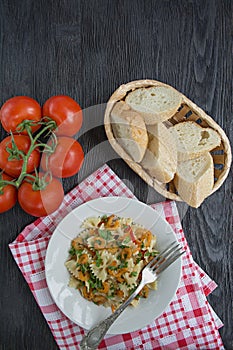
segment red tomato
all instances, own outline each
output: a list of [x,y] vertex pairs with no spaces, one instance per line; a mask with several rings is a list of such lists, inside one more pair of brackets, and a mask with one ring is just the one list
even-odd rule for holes
[[[2,188],[0,183],[0,213],[2,213],[12,208],[15,204],[17,200],[17,190],[15,186],[13,185],[6,185],[3,187]],[[12,181],[14,179],[12,178],[6,174],[2,173],[1,176],[2,180]]]
[[64,197],[64,191],[62,185],[58,179],[53,178],[49,184],[45,188],[41,190],[34,190],[32,183],[24,181],[19,188],[18,193],[18,200],[20,205],[24,211],[31,215],[36,217],[45,216],[53,212],[58,209],[62,202]]
[[57,132],[56,130],[57,135],[72,136],[76,134],[80,129],[82,125],[82,120],[83,120],[81,108],[77,102],[68,96],[62,95],[57,95],[59,96],[54,96],[48,99],[45,103],[43,107],[43,116],[47,116],[54,120],[58,126]]
[[[82,165],[84,158],[84,154],[83,150],[81,146],[75,139],[63,136],[57,138],[57,145],[54,153],[49,156],[48,161],[48,169],[46,169],[46,155],[45,153],[42,155],[41,164],[43,170],[45,171],[50,170],[55,177],[66,178],[75,175],[80,169]],[[47,144],[51,144],[50,142]]]
[[[24,119],[32,120],[36,122],[40,121],[42,114],[41,108],[37,101],[29,97],[25,96],[17,96],[12,98],[11,98],[5,102],[1,108],[0,113],[0,117],[3,128],[8,132],[12,131],[12,133],[16,132],[17,127]],[[32,132],[34,132],[40,128],[40,124],[39,126],[32,126]],[[22,134],[27,134],[27,131],[23,131]]]
[[[7,136],[0,144],[0,168],[4,170],[8,174],[14,177],[18,177],[21,173],[23,162],[22,158],[18,160],[16,159],[9,160],[10,155],[7,150],[7,148],[12,149],[12,145],[11,136]],[[29,137],[25,135],[14,135],[14,140],[17,147],[20,150],[26,155],[30,147],[31,142]],[[40,160],[40,153],[38,150],[34,150],[29,157],[27,167],[27,173],[33,172],[39,166]]]

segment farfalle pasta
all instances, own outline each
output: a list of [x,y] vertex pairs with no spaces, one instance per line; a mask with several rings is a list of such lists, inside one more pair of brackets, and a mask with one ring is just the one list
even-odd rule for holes
[[[68,259],[65,264],[70,274],[69,286],[78,289],[83,297],[93,302],[98,305],[102,305],[106,307],[111,307],[113,311],[125,300],[129,297],[131,293],[135,290],[140,281],[142,268],[159,253],[156,249],[156,237],[148,230],[142,226],[137,224],[130,218],[122,218],[115,215],[105,215],[101,217],[90,217],[84,220],[82,224],[83,231],[72,241]],[[150,289],[156,289],[156,282],[144,286],[137,298],[131,304],[136,306],[140,297],[147,297]]]

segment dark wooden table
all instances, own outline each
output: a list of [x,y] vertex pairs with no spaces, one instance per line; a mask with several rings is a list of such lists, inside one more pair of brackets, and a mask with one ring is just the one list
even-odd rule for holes
[[[84,125],[79,135],[79,140],[86,154],[86,160],[79,174],[63,181],[64,189],[68,191],[105,162],[132,188],[139,199],[149,203],[162,199],[153,191],[118,158],[107,142],[103,126],[103,117],[104,105],[113,91],[121,84],[132,80],[150,78],[162,81],[175,87],[207,112],[225,131],[228,137],[232,139],[233,126],[232,122],[233,108],[232,100],[233,82],[232,62],[233,0],[157,0],[151,1],[131,0],[75,0],[57,1],[37,0],[33,1],[1,0],[0,5],[0,104],[15,95],[27,95],[37,99],[42,105],[51,95],[66,94],[77,100],[85,111]],[[223,186],[197,209],[189,208],[184,205],[179,205],[184,231],[194,258],[201,267],[220,285],[209,297],[209,301],[225,325],[220,331],[226,349],[233,349],[232,326],[233,264],[232,221],[232,169]],[[0,313],[1,317],[0,336],[0,349],[13,350],[47,350],[58,349],[55,341],[26,283],[12,257],[8,246],[26,225],[33,222],[35,218],[24,213],[17,204],[11,211],[0,215],[0,241]],[[91,106],[100,105],[98,109],[98,113],[92,113]],[[6,135],[1,129],[1,139]]]

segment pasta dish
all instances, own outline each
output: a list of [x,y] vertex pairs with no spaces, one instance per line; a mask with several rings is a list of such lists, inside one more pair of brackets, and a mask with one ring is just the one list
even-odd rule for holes
[[[83,228],[82,232],[72,240],[68,259],[65,264],[70,274],[69,286],[78,289],[84,298],[98,305],[102,305],[106,307],[111,307],[113,311],[125,300],[130,296],[140,282],[142,269],[158,252],[156,249],[156,237],[148,230],[144,227],[133,222],[132,218],[125,218],[114,215],[105,215],[101,217],[90,217],[84,220],[81,227]],[[140,297],[147,298],[150,289],[156,289],[156,282],[146,285],[132,302],[133,307],[138,304]]]

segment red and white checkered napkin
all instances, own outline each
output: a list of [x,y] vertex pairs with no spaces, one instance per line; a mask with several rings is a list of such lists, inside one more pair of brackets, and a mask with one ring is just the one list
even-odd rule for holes
[[[120,335],[108,336],[101,342],[99,349],[119,350],[132,349],[218,349],[224,349],[218,329],[223,325],[207,301],[206,296],[216,288],[216,284],[207,276],[193,260],[190,251],[183,233],[175,202],[168,201],[152,205],[170,224],[174,230],[180,243],[188,251],[183,257],[183,271],[181,281],[177,292],[173,300],[162,315],[143,329],[131,333]],[[59,210],[49,216],[37,220],[25,228],[9,246],[16,262],[24,276],[49,326],[60,349],[76,350],[84,334],[84,330],[69,320],[58,308],[53,302],[46,283],[44,263],[48,242],[56,226],[69,211],[86,201],[103,196],[125,196],[133,198],[133,194],[108,166],[104,165],[66,195],[63,203]]]

